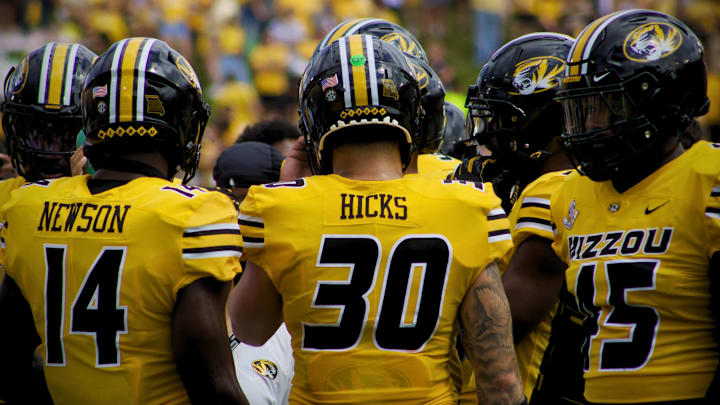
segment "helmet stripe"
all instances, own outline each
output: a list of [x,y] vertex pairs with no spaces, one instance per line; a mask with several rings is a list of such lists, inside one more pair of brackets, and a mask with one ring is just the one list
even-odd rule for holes
[[67,59],[66,67],[65,84],[63,92],[63,100],[62,104],[70,106],[71,102],[72,90],[72,86],[74,79],[74,72],[79,46],[78,44],[74,44],[70,46],[69,55]]
[[61,94],[63,86],[63,76],[65,72],[67,52],[69,47],[68,44],[57,44],[52,59],[48,89],[47,104],[57,106],[61,104]]
[[362,28],[370,24],[372,24],[377,22],[381,22],[384,20],[369,18],[358,21],[353,28],[346,33],[346,36],[354,35],[356,33]]
[[[586,60],[589,56],[593,46],[595,42],[600,34],[610,23],[628,13],[629,12],[617,12],[610,15],[610,17],[605,20],[591,36],[586,46],[582,56],[582,60]],[[582,64],[581,70],[581,74],[586,74],[588,66],[587,62]]]
[[364,36],[366,44],[367,55],[369,74],[368,74],[370,83],[371,99],[371,105],[379,105],[378,89],[377,76],[374,51],[373,38],[368,35]]
[[120,87],[121,90],[119,100],[119,119],[121,122],[130,121],[134,121],[133,110],[133,100],[135,85],[135,70],[139,48],[145,38],[131,38],[126,46],[126,50],[122,56]]
[[357,19],[353,19],[341,24],[337,27],[329,34],[326,37],[320,45],[319,50],[330,44],[336,40],[345,36],[346,32],[358,23],[363,21],[368,18],[359,18]]
[[109,100],[109,123],[113,123],[117,122],[117,102],[118,94],[117,73],[120,63],[122,53],[129,39],[124,39],[117,44],[115,48],[112,60],[111,73],[111,78]]
[[350,84],[348,63],[348,59],[346,47],[346,38],[338,42],[339,46],[339,50],[341,62],[341,73],[343,82],[343,86],[345,90],[343,91],[345,104],[346,108],[352,108],[351,95],[349,89],[351,88]]
[[[353,64],[351,59],[355,101],[355,106],[361,106],[368,105],[368,98],[365,63],[356,65]],[[365,56],[362,41],[362,36],[350,36],[349,39],[350,57],[357,55]]]
[[581,61],[581,56],[583,52],[584,48],[592,34],[601,23],[611,17],[613,14],[609,14],[598,19],[593,22],[581,32],[572,48],[571,49],[568,60],[568,65],[566,68],[568,72],[567,76],[574,76],[579,74],[580,69],[579,65],[570,66],[570,63],[576,63]]
[[45,104],[46,100],[46,95],[48,80],[49,67],[51,54],[56,45],[57,44],[53,42],[45,46],[42,63],[41,72],[39,80],[38,97],[37,104]]
[[136,94],[137,94],[136,103],[136,121],[144,121],[144,101],[145,79],[145,74],[150,51],[153,45],[156,41],[156,39],[148,39],[143,45],[141,52],[140,60],[138,66],[138,76]]

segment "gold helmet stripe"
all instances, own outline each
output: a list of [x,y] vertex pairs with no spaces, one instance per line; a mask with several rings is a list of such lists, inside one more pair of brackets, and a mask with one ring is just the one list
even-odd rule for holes
[[583,64],[582,73],[579,62],[588,57],[591,51],[595,41],[604,28],[619,15],[623,12],[615,12],[599,18],[593,22],[581,32],[571,50],[569,56],[568,64],[566,68],[566,76],[574,76],[587,72],[587,64]]
[[62,104],[67,106],[71,105],[72,90],[72,86],[74,79],[74,72],[76,61],[77,53],[79,48],[79,44],[74,44],[70,46],[69,54],[67,58],[66,65],[65,83],[63,93],[63,99]]
[[53,42],[46,45],[44,51],[39,81],[38,92],[38,96],[37,103],[42,105],[46,103],[46,96],[48,81],[48,75],[49,71],[50,59],[52,52],[56,45],[57,44]]
[[52,59],[49,80],[47,103],[48,104],[57,106],[61,104],[61,96],[63,85],[63,76],[65,72],[66,61],[69,45],[67,44],[57,44]]
[[345,91],[343,91],[345,106],[345,108],[351,108],[352,104],[351,95],[349,90],[350,88],[349,67],[346,42],[346,38],[338,42],[339,48],[342,81]]
[[366,72],[365,63],[355,65],[351,61],[353,56],[361,55],[366,58],[362,41],[362,36],[356,35],[348,37],[351,63],[353,82],[354,86],[355,106],[361,106],[368,105],[368,91],[366,77]]
[[133,108],[136,70],[135,69],[138,58],[138,52],[141,45],[145,38],[132,38],[128,42],[124,53],[122,57],[120,84],[119,111],[119,122],[134,121]]
[[[603,30],[611,23],[617,19],[627,14],[629,11],[621,11],[609,15],[609,18],[605,19],[598,28],[592,35],[589,40],[582,55],[582,60],[587,60],[597,39]],[[586,61],[581,67],[581,74],[586,74],[588,65]]]
[[356,18],[358,19],[353,19],[339,25],[335,30],[331,32],[321,44],[319,49],[322,49],[336,40],[345,36],[346,32],[356,25],[356,24],[369,19],[367,18]]
[[140,54],[140,59],[138,65],[138,76],[136,94],[136,121],[144,121],[144,106],[145,74],[150,51],[153,45],[156,41],[156,39],[148,39],[143,45]]

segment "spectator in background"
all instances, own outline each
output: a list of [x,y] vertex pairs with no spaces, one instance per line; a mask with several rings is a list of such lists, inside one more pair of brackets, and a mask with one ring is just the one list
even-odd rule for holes
[[218,187],[229,189],[238,200],[242,201],[245,197],[250,186],[274,182],[279,180],[280,169],[284,156],[268,144],[255,141],[249,141],[232,145],[220,154],[213,171],[213,177]]
[[250,141],[256,141],[268,144],[280,152],[283,156],[287,156],[300,134],[299,130],[296,126],[285,121],[284,120],[273,120],[263,121],[247,127],[237,141],[239,143]]
[[473,10],[474,20],[473,30],[474,56],[474,62],[479,65],[484,64],[489,58],[500,46],[503,42],[503,30],[502,25],[505,12],[505,1],[501,0],[471,0]]
[[[287,404],[290,391],[294,365],[289,332],[283,323],[264,345],[256,347],[241,342],[231,333],[230,340],[237,378],[243,391],[251,404],[266,405]],[[250,186],[275,182],[279,181],[280,169],[284,157],[270,145],[260,142],[250,141],[232,145],[219,156],[212,174],[217,185],[224,193],[231,192],[235,199],[234,203],[238,205],[244,200]],[[235,279],[236,283],[240,278],[239,274]]]
[[266,108],[265,114],[282,115],[283,111],[292,100],[290,96],[290,81],[288,69],[291,59],[291,51],[289,45],[280,42],[266,31],[262,34],[262,40],[252,51],[248,57],[254,78],[254,83],[260,96],[261,100]]

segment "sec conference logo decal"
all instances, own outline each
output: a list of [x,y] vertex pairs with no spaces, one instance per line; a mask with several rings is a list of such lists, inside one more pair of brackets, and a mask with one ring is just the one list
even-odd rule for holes
[[682,44],[682,36],[679,30],[671,24],[655,22],[646,24],[636,28],[626,37],[623,48],[624,55],[630,60],[637,62],[651,62],[668,56],[675,52]]

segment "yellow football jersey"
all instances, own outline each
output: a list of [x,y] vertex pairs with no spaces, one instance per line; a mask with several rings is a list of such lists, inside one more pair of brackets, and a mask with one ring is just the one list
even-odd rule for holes
[[718,361],[718,349],[713,336],[715,323],[711,315],[708,268],[711,255],[720,249],[720,145],[700,142],[622,194],[617,193],[609,181],[597,183],[576,173],[570,174],[551,200],[552,216],[557,232],[553,246],[559,257],[569,265],[566,274],[568,288],[575,295],[578,305],[585,314],[585,397],[592,402],[615,403],[670,401],[703,397],[714,375]]
[[[513,239],[513,244],[516,248],[529,237],[536,236],[553,241],[550,211],[550,198],[552,194],[561,184],[570,171],[557,171],[544,174],[533,181],[522,191],[509,216],[510,227]],[[549,340],[551,328],[551,322],[557,308],[553,308],[551,312],[516,345],[516,351],[520,373],[526,397],[530,399],[537,380],[544,352]]]
[[89,176],[77,176],[26,184],[15,191],[11,199],[0,211],[0,215],[6,223],[1,232],[5,242],[6,274],[14,279],[31,307],[36,329],[43,342],[37,351],[43,355],[45,376],[55,403],[138,404],[188,403],[189,399],[176,369],[171,348],[171,323],[178,291],[199,278],[209,277],[228,282],[239,269],[240,237],[236,211],[226,196],[199,188],[176,185],[163,179],[144,177],[94,195],[87,187]]
[[457,165],[461,163],[459,160],[441,153],[434,153],[432,154],[419,154],[417,158],[418,160],[418,175],[422,177],[444,179],[449,175],[453,173]]
[[470,285],[487,265],[504,256],[511,247],[507,218],[492,190],[466,182],[434,180],[413,176],[389,181],[355,181],[331,174],[275,184],[252,187],[241,205],[240,222],[244,245],[244,256],[264,269],[283,298],[284,319],[291,334],[295,366],[291,403],[339,403],[456,404],[458,395],[450,370],[457,334],[456,323],[459,307]]
[[[10,198],[12,191],[18,188],[26,182],[22,176],[16,176],[18,177],[11,178],[4,180],[0,181],[0,207],[2,207]],[[3,254],[2,249],[0,249],[0,283],[4,275],[4,271],[1,258]],[[2,247],[2,239],[0,239],[0,247]]]

